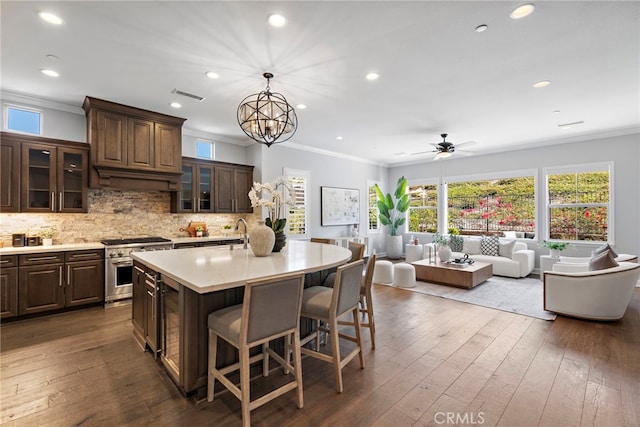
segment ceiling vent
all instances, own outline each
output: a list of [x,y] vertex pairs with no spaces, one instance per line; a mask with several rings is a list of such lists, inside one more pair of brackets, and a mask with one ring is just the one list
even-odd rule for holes
[[186,92],[176,89],[175,89],[171,92],[173,93],[187,97],[194,99],[200,102],[204,100],[206,98],[196,95]]

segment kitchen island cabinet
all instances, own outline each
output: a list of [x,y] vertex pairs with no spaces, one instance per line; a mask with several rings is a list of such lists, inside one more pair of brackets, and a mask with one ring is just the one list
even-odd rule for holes
[[0,318],[3,319],[18,316],[18,301],[17,297],[18,289],[18,273],[17,269],[18,263],[16,255],[11,255],[7,256],[0,256]]
[[[297,272],[305,272],[305,287],[321,284],[327,270],[347,262],[351,257],[351,252],[347,249],[332,245],[290,240],[282,251],[266,257],[255,257],[249,249],[223,247],[217,248],[197,248],[172,251],[138,252],[131,254],[136,264],[157,272],[160,286],[160,316],[157,320],[160,336],[159,349],[161,362],[184,395],[203,392],[207,381],[207,369],[208,335],[207,316],[213,311],[242,302],[246,281],[273,277],[283,274]],[[221,341],[219,346],[217,363],[221,365],[234,361],[237,357],[233,349]],[[134,286],[133,313],[143,313],[144,298],[137,295]],[[301,325],[301,333],[311,330],[309,324]],[[139,292],[143,292],[143,287],[138,287]]]

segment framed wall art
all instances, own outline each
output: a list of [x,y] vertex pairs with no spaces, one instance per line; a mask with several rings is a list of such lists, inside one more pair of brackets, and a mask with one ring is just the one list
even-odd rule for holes
[[321,226],[328,226],[359,224],[360,220],[359,213],[359,190],[355,189],[351,189],[321,186]]

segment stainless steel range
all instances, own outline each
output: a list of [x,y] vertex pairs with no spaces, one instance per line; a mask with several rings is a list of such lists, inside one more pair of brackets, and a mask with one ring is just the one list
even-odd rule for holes
[[105,253],[105,302],[111,302],[132,297],[133,262],[130,253],[141,251],[169,250],[174,248],[171,240],[160,237],[143,237],[139,238],[115,239],[104,239],[100,242],[106,246]]

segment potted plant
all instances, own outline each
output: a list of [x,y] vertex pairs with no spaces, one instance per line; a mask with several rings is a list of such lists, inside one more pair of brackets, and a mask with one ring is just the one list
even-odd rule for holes
[[545,241],[547,240],[543,241],[543,246],[549,249],[550,255],[550,256],[554,257],[558,257],[560,256],[560,252],[566,249],[569,245],[569,243],[565,242]]
[[403,176],[398,179],[393,197],[389,192],[385,195],[376,183],[375,188],[378,199],[377,205],[379,212],[379,220],[384,225],[389,226],[390,234],[387,238],[386,243],[386,253],[389,258],[396,259],[402,257],[402,236],[398,234],[398,229],[406,222],[406,218],[405,214],[409,208],[410,202],[409,194],[406,192],[407,186],[407,179]]
[[223,235],[228,236],[232,234],[232,228],[233,226],[229,224],[227,224],[223,226]]
[[[275,180],[269,183],[263,183],[255,182],[248,194],[252,208],[267,208],[268,214],[263,224],[272,229],[275,235],[275,243],[272,250],[274,252],[279,252],[286,245],[286,236],[285,231],[287,219],[286,214],[288,207],[295,205],[294,192],[289,180],[286,176],[275,177]],[[251,232],[249,238],[252,242]]]
[[452,255],[452,251],[449,246],[450,242],[450,238],[448,236],[442,235],[438,233],[433,234],[432,242],[436,245],[436,249],[441,262],[444,262],[450,260]]
[[197,226],[195,227],[196,237],[202,237],[203,235],[204,228],[201,226]]
[[56,229],[52,227],[48,227],[42,229],[39,234],[42,239],[42,242],[43,246],[52,246],[53,244],[53,237],[54,237],[56,233]]

